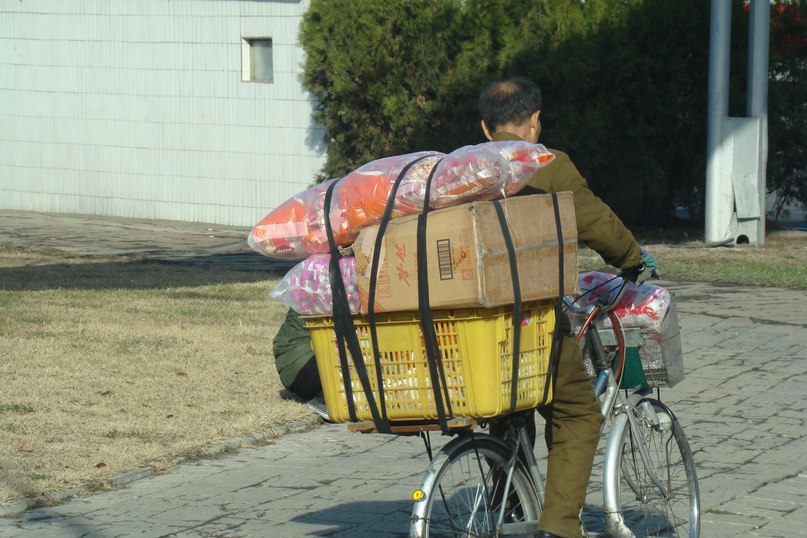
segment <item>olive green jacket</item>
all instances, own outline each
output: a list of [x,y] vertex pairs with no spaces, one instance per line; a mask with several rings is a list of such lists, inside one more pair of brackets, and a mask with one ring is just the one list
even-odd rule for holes
[[[607,205],[590,190],[586,181],[571,161],[568,155],[560,151],[549,149],[555,156],[554,160],[547,165],[537,170],[524,190],[518,194],[527,194],[569,191],[573,193],[574,206],[579,239],[602,256],[605,262],[620,269],[634,267],[640,264],[640,248],[633,235]],[[494,140],[521,140],[516,134],[500,132],[494,136]]]
[[300,316],[290,308],[285,319],[273,341],[273,352],[278,373],[285,388],[289,389],[297,376],[305,365],[314,355],[310,340],[310,332],[306,329]]

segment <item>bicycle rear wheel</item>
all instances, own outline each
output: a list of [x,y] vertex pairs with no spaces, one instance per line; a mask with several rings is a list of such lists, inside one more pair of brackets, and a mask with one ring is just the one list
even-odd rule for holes
[[[637,420],[638,426],[635,430],[627,423],[623,433],[620,461],[619,497],[618,501],[625,526],[638,536],[698,537],[700,525],[700,501],[694,460],[682,428],[669,408],[655,399],[646,398],[639,403]],[[641,442],[647,448],[650,470],[645,465],[640,450]],[[652,414],[658,416],[658,425],[654,425]]]
[[453,440],[437,454],[425,474],[422,486],[413,496],[415,502],[410,529],[410,537],[416,538],[441,537],[490,537],[499,536],[497,527],[500,513],[504,511],[503,524],[530,521],[536,522],[540,514],[540,504],[529,474],[520,458],[516,458],[509,490],[505,492],[508,461],[515,456],[512,446],[498,438],[483,434],[469,434]]

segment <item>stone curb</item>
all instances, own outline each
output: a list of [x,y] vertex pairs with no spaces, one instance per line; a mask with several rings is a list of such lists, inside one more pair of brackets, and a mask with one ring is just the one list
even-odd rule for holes
[[[313,413],[311,417],[290,424],[270,426],[266,431],[249,434],[240,437],[222,440],[203,447],[189,454],[176,457],[171,460],[171,467],[177,467],[185,463],[202,459],[211,459],[241,448],[257,447],[283,435],[297,433],[304,433],[322,425],[324,421],[317,415]],[[98,492],[91,486],[85,485],[30,498],[21,499],[0,505],[0,517],[11,517],[41,506],[53,506],[67,502],[75,497],[92,494]],[[140,467],[105,480],[100,484],[108,489],[115,489],[124,486],[137,480],[162,473],[149,467]]]

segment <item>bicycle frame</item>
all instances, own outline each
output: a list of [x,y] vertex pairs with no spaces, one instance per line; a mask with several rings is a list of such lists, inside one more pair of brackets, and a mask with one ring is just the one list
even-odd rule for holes
[[[514,426],[514,433],[509,433],[504,437],[486,436],[490,440],[501,445],[504,452],[510,454],[506,468],[507,474],[503,496],[507,497],[511,488],[513,473],[520,455],[526,462],[532,485],[539,501],[543,503],[544,487],[544,480],[528,438],[523,424]],[[495,523],[497,535],[517,535],[534,534],[538,532],[538,521],[514,522],[504,523],[504,511],[499,511],[498,519]],[[449,454],[464,450],[464,445],[474,443],[476,434],[470,431],[464,431],[446,445],[438,454],[433,462],[440,457],[447,458]],[[491,497],[489,489],[488,477],[483,476],[477,486],[473,501],[473,509],[470,515],[471,520],[475,515],[483,506],[490,506]],[[412,519],[410,530],[410,536],[422,536],[425,520],[418,520]],[[433,491],[437,476],[427,473],[421,487],[422,491]],[[429,446],[427,441],[427,451]]]
[[[512,474],[519,452],[525,458],[533,486],[540,502],[543,503],[544,495],[544,480],[533,451],[533,447],[529,443],[525,427],[522,425],[516,428],[515,433],[514,444],[518,446],[518,450],[514,451],[508,465],[508,476],[505,489],[505,493],[509,491]],[[538,532],[538,522],[534,521],[511,523],[503,523],[504,512],[500,511],[497,523],[497,528],[500,535],[513,535],[534,534]]]
[[[611,427],[606,443],[603,480],[603,496],[604,512],[608,534],[614,536],[634,536],[625,524],[622,515],[618,489],[620,460],[624,431],[626,427],[632,431],[640,431],[637,422],[642,399],[650,393],[649,389],[626,392],[624,396],[620,390],[618,378],[624,367],[626,343],[626,333],[614,311],[630,283],[625,279],[610,301],[602,300],[587,312],[575,306],[569,300],[564,300],[565,307],[572,312],[585,313],[586,317],[577,336],[578,342],[585,341],[596,357],[599,364],[611,364],[601,371],[595,384],[595,393],[601,400],[601,411],[610,422]],[[616,352],[613,360],[606,360],[604,347],[601,335],[593,323],[596,318],[607,314],[612,323]],[[636,445],[645,468],[652,482],[662,495],[666,495],[665,487],[654,469],[644,440],[636,437]],[[654,426],[659,426],[659,420],[652,408],[646,409],[642,408],[640,412],[645,413]]]
[[[662,470],[656,468],[654,446],[648,445],[644,435],[652,428],[664,432],[666,422],[660,411],[670,414],[672,432],[676,427],[683,437],[673,413],[656,399],[648,398],[652,391],[648,388],[620,389],[621,377],[625,370],[626,349],[641,345],[642,335],[639,329],[624,329],[614,309],[621,300],[630,283],[626,281],[594,304],[584,309],[564,298],[566,309],[585,318],[577,338],[593,356],[598,372],[594,387],[601,411],[610,426],[606,441],[603,471],[603,500],[606,535],[634,537],[623,516],[624,499],[620,498],[625,485],[624,465],[632,463],[641,468],[640,490],[629,484],[642,504],[648,499],[675,499],[673,492],[668,490]],[[427,431],[424,436],[431,463],[421,487],[413,497],[416,502],[410,526],[410,536],[422,537],[428,532],[431,504],[417,505],[421,499],[437,499],[436,494],[443,495],[441,479],[445,470],[450,468],[456,458],[460,462],[470,453],[470,461],[483,462],[479,467],[480,472],[465,483],[470,487],[470,495],[464,497],[465,503],[458,512],[462,516],[452,520],[452,528],[471,532],[482,521],[486,530],[498,536],[534,534],[538,532],[538,518],[528,519],[541,513],[545,491],[544,479],[535,456],[525,420],[532,420],[532,414],[516,413],[491,419],[491,434],[472,433],[473,427],[454,430],[458,435],[440,450],[433,459]],[[519,499],[526,499],[530,508],[518,518],[506,510],[504,500],[510,499],[511,492],[518,492]],[[614,330],[600,329],[594,325],[595,320],[608,316]],[[483,463],[485,457],[497,462],[496,472]],[[690,533],[698,528],[697,515],[694,524],[690,518]],[[690,451],[686,448],[689,455],[688,470],[692,465]],[[697,484],[693,498],[697,499]]]

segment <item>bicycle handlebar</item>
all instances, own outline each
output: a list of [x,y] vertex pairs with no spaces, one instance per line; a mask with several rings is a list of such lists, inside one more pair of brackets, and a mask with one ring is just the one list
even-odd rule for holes
[[[617,384],[622,375],[626,358],[624,335],[621,328],[621,324],[614,310],[624,296],[630,284],[634,283],[642,268],[631,270],[624,270],[609,283],[620,277],[623,281],[615,288],[608,289],[605,293],[601,294],[595,304],[586,308],[576,306],[573,301],[564,296],[563,300],[566,308],[571,312],[584,315],[585,319],[577,335],[578,342],[587,334],[595,318],[606,314],[611,320],[617,342],[618,353],[611,365],[612,378]],[[601,371],[595,383],[595,392],[599,397],[605,390],[610,381],[607,372]],[[593,335],[595,346],[601,346],[598,335]],[[608,397],[603,405],[610,405]]]
[[[622,283],[617,287],[609,290],[600,296],[596,303],[596,308],[599,313],[606,313],[615,309],[617,305],[622,299],[630,284],[635,282],[636,274],[631,274],[626,270],[620,273],[616,278],[622,278]],[[567,309],[574,313],[579,314],[589,315],[591,311],[583,307],[578,306],[565,295],[562,300]],[[616,289],[616,294],[612,292]]]

